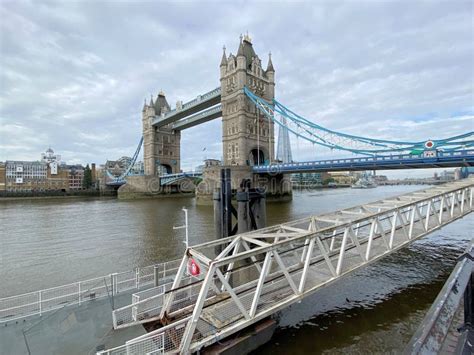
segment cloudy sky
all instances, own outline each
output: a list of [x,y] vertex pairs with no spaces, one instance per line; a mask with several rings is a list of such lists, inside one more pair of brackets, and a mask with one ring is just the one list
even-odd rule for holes
[[[249,31],[255,49],[265,66],[270,50],[276,73],[276,91],[277,99],[315,122],[336,130],[373,137],[413,140],[443,137],[474,130],[474,29],[472,1],[405,1],[393,2],[371,1],[281,2],[129,1],[72,1],[64,2],[0,0],[0,160],[14,159],[35,160],[49,145],[69,163],[103,162],[133,153],[141,135],[141,112],[143,101],[163,89],[170,104],[192,98],[219,85],[219,66],[223,44],[232,52],[236,53],[240,34]],[[205,157],[221,158],[221,123],[217,120],[185,131],[182,140],[182,167],[186,169],[196,165]],[[314,148],[292,138],[293,156],[297,161],[327,157],[329,153],[320,148]]]

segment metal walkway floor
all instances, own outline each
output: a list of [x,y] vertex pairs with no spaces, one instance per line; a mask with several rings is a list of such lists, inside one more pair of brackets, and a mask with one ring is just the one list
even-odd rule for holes
[[[127,316],[122,318],[123,311],[114,310],[115,328],[131,326],[154,319],[164,319],[169,325],[129,341],[124,345],[104,351],[103,354],[125,354],[188,353],[197,351],[254,323],[300,300],[306,296],[352,272],[472,212],[473,205],[474,179],[467,179],[444,185],[366,204],[319,216],[314,216],[195,246],[187,250],[182,260],[173,284],[169,289],[125,307]],[[192,265],[201,271],[192,278],[188,275]]]
[[[0,329],[0,355],[45,354],[94,354],[98,351],[110,347],[117,346],[131,338],[146,334],[145,329],[140,325],[121,330],[113,330],[111,314],[113,309],[110,298],[104,298],[79,305],[64,307],[43,316],[36,315],[28,318],[2,325]],[[131,294],[124,293],[114,299],[114,303],[120,306],[130,302]]]

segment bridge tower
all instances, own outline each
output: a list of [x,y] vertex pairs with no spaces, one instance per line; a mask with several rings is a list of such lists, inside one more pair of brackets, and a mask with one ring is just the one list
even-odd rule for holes
[[240,38],[240,42],[236,57],[232,53],[226,58],[225,47],[220,66],[220,72],[222,115],[223,166],[249,166],[258,165],[274,161],[274,123],[265,118],[244,94],[243,89],[245,85],[258,95],[271,102],[274,98],[275,74],[270,54],[266,70],[262,68],[261,60],[255,52],[250,37],[247,35]]
[[180,172],[180,141],[181,135],[180,131],[174,131],[168,126],[157,128],[152,125],[152,120],[157,116],[162,115],[170,110],[170,107],[163,92],[160,92],[155,101],[152,97],[148,105],[145,101],[142,113],[144,159],[144,163],[145,175],[150,176],[158,176],[167,173],[176,173]]
[[214,190],[220,186],[220,171],[222,167],[230,168],[231,174],[231,189],[238,190],[243,179],[253,181],[253,187],[265,188],[267,200],[286,200],[291,199],[291,185],[289,177],[277,172],[270,174],[254,174],[252,168],[257,165],[269,164],[275,161],[275,150],[274,123],[263,115],[247,97],[244,92],[245,85],[256,94],[271,103],[275,94],[275,72],[270,53],[266,69],[262,68],[262,61],[255,52],[250,36],[241,37],[236,56],[231,53],[228,57],[224,49],[220,65],[223,157],[222,166],[214,166],[206,167],[203,172],[203,181],[197,188],[197,203],[208,203]]

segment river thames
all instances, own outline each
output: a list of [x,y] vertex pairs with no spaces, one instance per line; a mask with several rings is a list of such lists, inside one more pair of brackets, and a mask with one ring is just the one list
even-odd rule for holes
[[[108,274],[181,257],[185,248],[183,230],[173,230],[173,226],[182,225],[184,218],[181,207],[189,208],[190,243],[194,244],[214,239],[213,213],[212,207],[196,205],[192,197],[158,199],[123,201],[110,198],[102,199],[72,199],[4,201],[0,203],[0,224],[1,228],[0,251],[0,298]],[[454,266],[456,258],[465,248],[473,236],[474,216],[469,215],[397,252],[318,292],[279,314],[279,327],[271,342],[258,350],[258,354],[359,353],[400,352],[408,341]],[[295,191],[292,202],[267,204],[267,223],[271,225],[314,214],[318,214],[425,188],[420,186],[388,186],[365,190],[339,189]]]

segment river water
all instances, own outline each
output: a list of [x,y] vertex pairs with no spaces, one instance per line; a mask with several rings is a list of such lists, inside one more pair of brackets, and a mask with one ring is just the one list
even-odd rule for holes
[[[126,201],[112,199],[82,199],[11,201],[0,202],[0,298],[126,270],[181,257],[185,247],[183,230],[173,230],[173,226],[182,225],[185,218],[180,208],[189,208],[190,243],[194,244],[214,239],[213,214],[212,207],[196,205],[192,197],[158,199]],[[347,353],[356,354],[400,352],[413,333],[448,276],[458,255],[465,249],[474,232],[474,215],[469,215],[397,252],[318,292],[279,314],[279,328],[271,342],[259,349],[258,353],[269,354]],[[267,224],[275,224],[310,215],[323,213],[419,189],[421,186],[389,186],[363,190],[341,189],[314,190],[295,193],[291,203],[273,203],[267,205]]]

